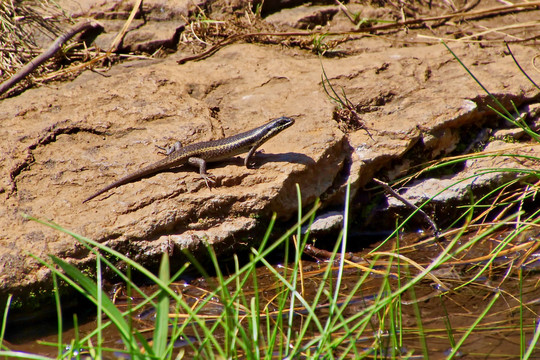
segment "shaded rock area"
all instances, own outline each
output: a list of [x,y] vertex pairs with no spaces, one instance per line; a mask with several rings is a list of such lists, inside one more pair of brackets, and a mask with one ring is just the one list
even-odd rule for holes
[[289,9],[285,9],[277,13],[271,15],[266,18],[266,21],[301,29],[307,29],[325,25],[338,13],[339,9],[335,6],[301,6]]
[[[479,137],[488,127],[492,133],[513,128],[488,108],[493,103],[442,44],[419,41],[434,29],[394,29],[383,36],[352,34],[335,35],[315,45],[310,37],[280,37],[230,43],[203,60],[178,65],[177,61],[210,46],[191,37],[205,26],[219,28],[223,36],[208,37],[219,41],[250,22],[257,30],[272,31],[325,27],[332,31],[357,28],[335,4],[328,10],[310,6],[274,13],[265,19],[253,13],[253,8],[241,2],[222,3],[144,1],[145,17],[136,19],[120,47],[125,51],[157,51],[154,58],[140,57],[114,64],[107,72],[85,71],[71,81],[50,83],[1,100],[0,185],[0,294],[50,286],[50,273],[28,254],[44,258],[51,253],[81,267],[92,262],[90,253],[68,236],[22,218],[21,213],[52,221],[79,234],[106,243],[144,263],[151,263],[162,253],[179,254],[181,249],[200,250],[205,243],[212,243],[223,257],[253,245],[273,212],[286,221],[297,212],[296,183],[301,187],[303,205],[310,206],[319,197],[327,209],[343,208],[345,183],[351,182],[353,209],[364,205],[356,197],[374,177],[390,181],[408,174],[415,166],[428,161],[478,150],[537,156],[540,149],[526,136],[512,136],[513,143]],[[118,187],[83,205],[82,200],[103,186],[162,158],[156,148],[179,141],[186,144],[226,137],[258,126],[278,116],[294,117],[296,124],[262,146],[254,169],[246,169],[240,157],[209,166],[209,172],[216,177],[216,185],[208,190],[195,169],[185,165]],[[529,124],[537,120],[536,110],[530,110],[540,91],[523,76],[501,42],[453,42],[448,45],[473,73],[508,109],[519,108]],[[530,158],[525,161],[502,157],[468,160],[462,168],[469,171],[448,176],[429,175],[414,183],[404,195],[421,200],[436,194],[440,189],[486,168],[539,169],[539,164]],[[64,6],[77,18],[92,17],[103,23],[108,34],[98,37],[98,46],[106,50],[129,15],[131,2],[65,2]],[[537,55],[537,47],[512,43],[512,52],[527,73],[537,75],[532,59]],[[330,86],[351,104],[357,117],[350,117],[328,95]],[[470,178],[467,190],[480,183],[483,194],[501,181],[501,177]],[[385,211],[376,213],[383,222],[386,209],[409,211],[390,197],[379,204]],[[393,17],[393,9],[372,7],[362,13]],[[456,27],[456,22],[437,28],[441,37]],[[538,10],[520,13],[524,20],[540,15]],[[325,53],[320,57],[307,46],[311,43]],[[205,19],[221,19],[207,24],[199,22],[203,14]],[[490,8],[499,3],[487,1],[480,6]],[[503,15],[492,23],[512,21]],[[463,194],[454,194],[451,201],[458,203]],[[527,176],[510,171],[506,177]],[[292,12],[309,16],[291,17]],[[306,26],[298,23],[315,19]],[[434,9],[442,14],[449,9]],[[443,205],[451,200],[440,198]],[[518,31],[511,36],[524,36]],[[485,19],[476,20],[486,26]]]

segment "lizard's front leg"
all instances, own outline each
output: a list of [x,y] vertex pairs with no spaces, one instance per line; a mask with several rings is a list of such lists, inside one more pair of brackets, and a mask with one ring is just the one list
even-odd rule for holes
[[254,145],[250,150],[246,156],[244,160],[244,164],[246,167],[247,168],[253,168],[254,164],[254,162],[250,164],[251,160],[254,158],[257,153],[261,153],[265,152],[263,150],[257,151],[258,145],[257,143],[255,147]]
[[180,150],[182,147],[182,145],[180,141],[177,141],[177,142],[170,146],[162,147],[163,146],[154,145],[160,150],[159,153],[165,155],[169,155],[174,152]]

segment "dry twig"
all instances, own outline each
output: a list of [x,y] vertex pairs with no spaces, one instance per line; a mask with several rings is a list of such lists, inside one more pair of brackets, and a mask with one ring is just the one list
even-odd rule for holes
[[386,183],[373,177],[373,181],[380,185],[391,195],[403,203],[407,206],[415,210],[424,217],[424,218],[429,224],[433,229],[434,231],[435,238],[438,238],[440,235],[440,231],[437,226],[434,222],[424,211],[401,196]]
[[94,37],[95,32],[99,33],[104,30],[102,25],[95,21],[84,21],[70,29],[69,31],[57,38],[53,44],[44,52],[32,60],[23,67],[14,75],[11,78],[0,84],[0,95],[4,93],[49,59],[57,52],[61,49],[64,44],[74,36],[79,33],[83,32],[91,31]]
[[255,33],[237,34],[229,36],[202,53],[191,56],[185,57],[177,61],[179,65],[190,61],[194,61],[203,59],[212,55],[223,47],[245,38],[263,36],[291,37],[292,36],[312,36],[317,35],[336,36],[363,33],[370,33],[383,30],[388,30],[405,26],[416,25],[455,18],[477,19],[489,16],[500,15],[512,12],[526,11],[540,6],[540,1],[531,2],[474,11],[467,11],[472,7],[469,7],[459,12],[438,16],[419,18],[387,24],[368,26],[348,31],[332,32],[326,32],[321,30],[304,32],[275,32]]

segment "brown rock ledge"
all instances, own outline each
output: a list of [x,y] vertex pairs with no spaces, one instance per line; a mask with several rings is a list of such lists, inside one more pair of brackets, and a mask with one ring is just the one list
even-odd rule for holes
[[[364,122],[373,138],[362,129],[343,134],[333,119],[333,105],[321,87],[321,63],[317,57],[297,50],[257,45],[237,44],[225,48],[206,60],[177,66],[175,58],[158,61],[135,61],[116,66],[105,77],[88,71],[72,82],[30,90],[16,97],[3,100],[0,112],[1,133],[0,196],[4,197],[0,209],[0,293],[6,294],[22,287],[30,288],[48,283],[49,275],[28,253],[43,257],[53,254],[79,265],[92,261],[87,252],[69,237],[22,218],[21,212],[52,221],[78,233],[127,251],[141,250],[133,255],[144,263],[158,253],[187,247],[195,249],[204,241],[214,243],[221,252],[232,251],[232,245],[249,240],[248,230],[264,225],[266,219],[274,210],[284,219],[296,213],[296,182],[301,186],[304,205],[325,194],[329,202],[343,202],[342,186],[349,178],[356,192],[381,170],[387,174],[408,168],[406,156],[413,149],[424,152],[423,159],[439,156],[459,138],[459,132],[479,130],[484,122],[497,120],[486,111],[486,96],[442,46],[396,48],[339,59],[324,59],[323,63],[330,80],[337,90],[343,89],[352,102],[359,105]],[[194,169],[188,167],[160,173],[115,189],[86,204],[81,201],[97,189],[128,173],[159,159],[155,146],[169,144],[178,140],[189,143],[219,138],[250,129],[278,116],[294,116],[297,124],[263,145],[265,153],[257,156],[258,169],[246,169],[238,159],[210,166],[209,172],[217,177],[217,187],[208,191]],[[516,69],[510,58],[499,48],[479,48],[455,44],[454,49],[491,91],[508,104],[511,98],[518,106],[535,98],[539,94]],[[528,71],[534,50],[514,45],[513,50]],[[457,133],[450,136],[439,136],[442,130]]]

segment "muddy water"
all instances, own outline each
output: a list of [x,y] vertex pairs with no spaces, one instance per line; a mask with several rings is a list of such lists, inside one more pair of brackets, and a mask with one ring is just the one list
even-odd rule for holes
[[[445,357],[477,319],[497,293],[498,298],[458,352],[467,358],[517,358],[520,354],[520,318],[523,322],[524,344],[528,345],[539,317],[540,305],[539,275],[540,271],[540,251],[534,248],[538,242],[538,234],[528,234],[515,239],[505,247],[502,253],[491,261],[487,255],[495,249],[508,234],[509,230],[486,238],[431,272],[431,277],[426,277],[399,298],[401,329],[392,332],[388,323],[386,307],[372,316],[371,323],[362,334],[356,334],[355,345],[359,351],[368,353],[375,342],[381,350],[377,353],[393,357],[411,352],[422,358],[422,339],[424,339],[430,356],[437,358]],[[450,239],[424,239],[415,234],[400,237],[398,245],[395,241],[374,244],[369,248],[348,256],[341,288],[343,300],[348,295],[369,266],[373,269],[346,308],[344,317],[353,316],[374,303],[377,297],[398,289],[431,263],[449,243]],[[57,339],[53,329],[51,335],[41,335],[31,331],[17,333],[16,338],[7,334],[10,349],[52,356],[58,355],[58,349],[42,343],[56,343]],[[306,255],[302,262],[303,295],[310,302],[319,286],[327,263],[323,252],[317,252],[316,258]],[[281,288],[270,271],[262,267],[257,270],[258,286],[257,292],[261,295],[260,304],[268,306],[270,313],[276,309],[275,296]],[[203,278],[174,284],[175,290],[182,293],[189,303],[195,304],[213,288]],[[135,313],[133,324],[138,330],[152,329],[154,314],[152,308],[146,307]],[[124,310],[142,300],[127,296],[124,288],[114,293],[119,309]],[[105,347],[120,348],[121,344],[115,330],[104,331]],[[218,301],[209,303],[202,314],[219,317],[223,309]],[[95,321],[88,321],[79,327],[79,338],[95,329]],[[328,308],[322,301],[316,311],[321,320],[328,314]],[[75,330],[71,329],[63,333],[64,344],[75,337]],[[300,325],[306,313],[299,307],[296,312],[296,326]],[[473,238],[472,234],[462,238],[455,246],[464,245]],[[399,253],[403,257],[398,260],[383,255],[388,252]],[[248,285],[244,287],[246,298],[252,296],[255,290]],[[144,289],[149,295],[157,289],[151,286]],[[275,269],[282,273],[284,268],[277,263]],[[416,305],[420,314],[422,330],[415,309]],[[531,358],[540,359],[540,349]],[[396,333],[400,339],[398,344],[392,338]],[[379,256],[369,255],[376,248]],[[481,267],[487,268],[478,276]],[[186,344],[178,341],[178,348]],[[30,324],[28,330],[32,330],[36,327]],[[338,337],[340,332],[332,335]]]

